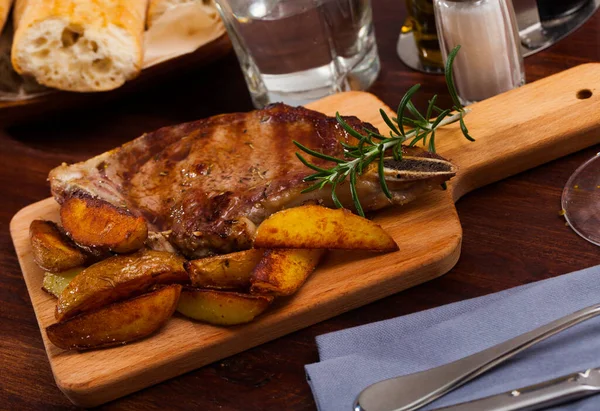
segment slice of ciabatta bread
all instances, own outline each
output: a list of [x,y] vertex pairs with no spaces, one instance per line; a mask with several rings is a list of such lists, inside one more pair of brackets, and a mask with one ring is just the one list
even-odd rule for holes
[[147,17],[147,28],[151,27],[153,23],[169,9],[182,5],[192,3],[198,3],[206,6],[207,11],[216,15],[217,11],[215,6],[213,0],[149,0],[148,12]]
[[142,39],[148,0],[16,0],[14,21],[16,28],[12,49],[12,63],[17,73],[34,76],[38,82],[44,85],[64,90],[84,92],[109,90],[121,86],[125,81],[134,77],[140,72],[143,54]]
[[0,32],[2,31],[6,22],[13,0],[0,0]]
[[16,0],[12,11],[13,27],[16,29],[18,25],[19,20],[22,15],[28,1],[29,0]]

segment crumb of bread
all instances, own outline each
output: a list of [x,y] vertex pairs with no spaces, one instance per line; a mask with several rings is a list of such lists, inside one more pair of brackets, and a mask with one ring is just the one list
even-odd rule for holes
[[33,23],[18,39],[18,44],[13,44],[13,63],[20,73],[33,75],[40,84],[61,89],[81,92],[110,90],[120,86],[127,80],[134,77],[139,73],[140,51],[136,41],[126,29],[110,24],[99,30],[93,27],[85,29],[80,25],[70,23],[67,19],[55,17]]

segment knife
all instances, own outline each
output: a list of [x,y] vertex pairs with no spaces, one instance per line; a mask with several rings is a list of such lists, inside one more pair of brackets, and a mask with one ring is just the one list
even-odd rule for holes
[[556,320],[506,341],[450,363],[426,370],[377,382],[364,389],[358,396],[354,404],[354,411],[414,411],[424,406],[497,366],[522,351],[560,332],[589,319],[600,315],[600,304],[595,304]]
[[435,409],[434,411],[510,411],[525,410],[529,411],[542,409],[548,407],[583,398],[600,392],[600,369],[596,368],[564,376],[527,387],[472,401]]

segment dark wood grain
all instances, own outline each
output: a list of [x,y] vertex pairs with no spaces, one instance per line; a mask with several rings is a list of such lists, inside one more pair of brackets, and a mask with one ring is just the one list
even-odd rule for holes
[[[462,256],[456,267],[443,277],[258,347],[103,406],[107,410],[171,409],[240,410],[313,410],[315,405],[304,375],[303,365],[318,360],[314,337],[320,334],[414,312],[563,274],[600,263],[600,249],[576,236],[558,215],[562,187],[576,167],[600,149],[594,147],[478,190],[462,198],[457,205],[464,230]],[[47,360],[38,328],[8,232],[9,220],[19,209],[49,195],[46,177],[49,170],[60,163],[77,161],[102,152],[155,128],[226,112],[251,110],[251,104],[235,57],[231,54],[218,62],[199,70],[189,70],[144,90],[125,93],[118,99],[0,131],[0,361],[0,410],[54,410],[74,408],[56,387]],[[395,47],[400,26],[405,14],[402,0],[373,0],[373,7],[382,71],[371,91],[389,105],[396,105],[407,88],[418,82],[423,85],[419,105],[432,93],[441,93],[441,99],[448,103],[443,78],[410,71],[396,58]],[[596,13],[581,29],[547,50],[525,59],[527,80],[532,81],[583,63],[600,60],[600,13]]]

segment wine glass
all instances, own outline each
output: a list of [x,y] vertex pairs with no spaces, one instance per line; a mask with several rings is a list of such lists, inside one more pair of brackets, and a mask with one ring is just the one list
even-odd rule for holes
[[562,211],[567,222],[578,235],[596,245],[600,245],[600,152],[580,166],[571,176],[564,187],[562,195]]

